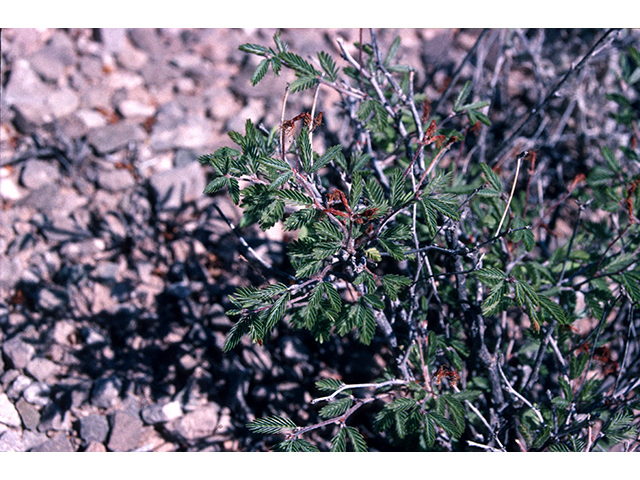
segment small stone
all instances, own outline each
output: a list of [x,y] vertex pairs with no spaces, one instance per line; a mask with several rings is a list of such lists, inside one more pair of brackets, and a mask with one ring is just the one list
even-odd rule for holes
[[17,369],[24,369],[35,353],[35,348],[18,337],[16,336],[4,342],[2,346],[2,350],[4,354],[8,359],[13,367]]
[[203,438],[214,434],[218,424],[220,408],[217,404],[209,404],[190,412],[180,418],[166,424],[167,430],[180,437],[188,441],[192,441]]
[[41,445],[49,439],[46,434],[40,432],[29,430],[23,430],[22,435],[22,439],[25,449],[24,451],[28,451],[35,447]]
[[113,376],[96,380],[92,393],[91,399],[91,403],[95,406],[103,408],[109,408],[115,406],[120,401],[119,397],[122,386],[122,382],[118,377]]
[[9,399],[5,392],[0,395],[0,423],[7,425],[7,426],[16,428],[21,427],[22,423],[18,412],[13,404]]
[[308,350],[298,337],[285,336],[280,340],[280,345],[283,355],[286,359],[295,363],[300,362],[307,362],[310,354]]
[[182,355],[179,360],[180,366],[181,366],[183,370],[188,371],[186,372],[193,370],[200,362],[195,358],[191,355],[187,353],[187,354]]
[[163,106],[161,110],[162,115],[158,116],[159,120],[154,126],[149,140],[152,148],[159,151],[173,148],[196,149],[202,149],[211,144],[214,140],[215,125],[208,119],[204,117],[204,111],[200,114],[184,114],[184,109],[174,103]]
[[47,80],[55,82],[64,74],[64,66],[62,62],[54,56],[50,54],[51,52],[46,48],[35,53],[29,60],[31,66],[36,72]]
[[98,264],[91,275],[98,280],[106,282],[115,282],[119,267],[119,264],[114,262],[109,262],[105,261]]
[[119,123],[96,128],[90,130],[87,136],[88,143],[94,147],[98,154],[102,155],[116,151],[126,146],[131,142],[138,142],[143,141],[147,136],[140,126],[132,123],[124,122],[117,122]]
[[143,408],[141,412],[141,417],[146,424],[152,425],[160,423],[164,423],[180,417],[183,413],[182,409],[179,402],[174,401],[164,404],[154,404]]
[[128,189],[135,185],[135,179],[128,170],[121,169],[100,171],[97,180],[99,187],[110,192],[115,192]]
[[120,50],[116,54],[117,61],[126,69],[136,71],[143,67],[147,62],[149,57],[146,52],[134,47],[131,43],[125,42]]
[[41,418],[40,414],[36,408],[31,404],[27,402],[24,398],[20,398],[16,404],[16,408],[22,420],[24,427],[29,430],[35,430],[40,422]]
[[[10,388],[8,388],[6,392],[9,398],[16,399],[20,397],[23,393],[26,388],[33,383],[32,379],[26,375],[18,374],[12,382]],[[19,372],[16,370],[12,370],[12,372]]]
[[33,70],[28,60],[24,59],[19,59],[12,66],[11,74],[3,92],[3,102],[13,106],[16,111],[16,115],[20,117],[15,119],[23,123],[22,129],[29,124],[34,124],[38,125],[52,120],[50,113],[46,107],[45,103],[46,97],[51,91],[50,87],[43,82]]
[[158,54],[162,52],[162,40],[157,30],[150,28],[136,28],[128,31],[129,36],[134,45],[143,51],[147,51],[153,54]]
[[40,382],[34,382],[27,386],[24,390],[22,394],[26,401],[34,405],[46,406],[50,403],[50,399],[51,389],[46,383]]
[[30,361],[26,368],[27,372],[40,382],[44,382],[50,377],[55,374],[59,371],[59,366],[47,358],[37,357]]
[[182,69],[189,69],[198,67],[202,62],[202,58],[198,55],[191,53],[185,52],[181,52],[172,57],[171,63],[178,67]]
[[107,450],[104,444],[96,442],[92,442],[85,448],[85,452],[91,452],[100,453],[107,452]]
[[21,174],[21,182],[27,189],[37,189],[44,185],[57,181],[60,176],[59,170],[55,165],[50,162],[34,159],[33,159],[26,162]]
[[184,202],[189,202],[194,201],[201,197],[203,191],[206,186],[206,178],[201,165],[195,162],[187,166],[157,173],[150,178],[149,182],[154,198],[160,209],[169,210],[180,208]]
[[8,430],[0,434],[0,452],[23,452],[27,450],[25,447],[20,431],[14,430]]
[[58,320],[55,325],[52,334],[53,339],[56,344],[64,345],[68,346],[72,344],[72,337],[76,331],[76,327],[74,323],[68,320]]
[[46,312],[55,312],[61,309],[68,304],[68,296],[66,292],[62,291],[54,291],[43,287],[38,293],[37,298],[37,304],[40,309]]
[[117,52],[123,47],[126,41],[126,29],[122,28],[102,28],[98,30],[100,39],[104,45],[105,50],[112,53]]
[[24,263],[20,258],[16,257],[8,258],[3,255],[0,259],[0,289],[4,289],[7,291],[13,289],[18,282],[25,267]]
[[41,415],[41,420],[38,426],[38,431],[45,432],[52,430],[61,431],[69,431],[72,426],[71,418],[69,412],[63,410],[53,402],[50,402],[44,409]]
[[46,103],[54,117],[59,118],[69,115],[76,111],[80,104],[80,101],[77,94],[69,88],[62,88],[64,89],[56,90],[46,97]]
[[56,384],[58,396],[56,400],[60,403],[68,406],[69,409],[76,410],[88,404],[91,397],[91,388],[94,383],[90,380],[85,378],[71,377],[64,378],[61,378]]
[[50,213],[54,210],[59,200],[59,185],[48,183],[39,188],[30,192],[30,194],[23,198],[18,202],[20,206],[30,207],[42,213]]
[[80,418],[80,428],[79,432],[81,438],[85,443],[89,444],[93,442],[102,443],[106,441],[109,430],[109,426],[107,418],[102,415],[93,414]]
[[29,451],[33,452],[73,452],[75,451],[70,441],[65,433],[61,433]]
[[132,90],[143,85],[144,83],[144,77],[136,73],[116,70],[107,77],[107,85],[113,90],[123,89],[128,90]]
[[125,411],[118,411],[110,416],[111,432],[107,446],[110,451],[123,452],[127,452],[133,450],[137,447],[141,437],[143,424],[140,418]]
[[89,129],[106,126],[107,122],[106,118],[100,113],[94,110],[88,109],[82,109],[75,112],[76,117]]
[[84,327],[81,331],[82,338],[87,345],[91,345],[95,346],[107,343],[106,338],[101,334],[95,330],[89,327]]
[[117,108],[119,112],[122,116],[126,118],[145,117],[150,117],[154,115],[156,110],[152,105],[148,105],[138,101],[137,100],[125,99],[118,104]]

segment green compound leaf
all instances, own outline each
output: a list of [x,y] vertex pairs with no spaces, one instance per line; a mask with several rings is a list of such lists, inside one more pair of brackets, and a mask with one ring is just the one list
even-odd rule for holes
[[294,430],[298,427],[293,421],[287,418],[278,416],[271,416],[267,417],[259,418],[248,423],[247,428],[254,433],[267,434],[277,434],[281,433],[285,430]]
[[342,304],[340,296],[337,290],[333,284],[327,282],[323,282],[322,285],[329,301],[332,310],[338,313],[341,309]]
[[302,76],[311,77],[316,77],[321,75],[309,62],[305,60],[300,56],[291,52],[284,52],[279,55],[280,59],[294,69],[298,75]]
[[305,209],[299,210],[290,215],[285,221],[283,227],[285,231],[297,230],[309,224],[316,218],[317,212],[316,208],[307,208]]
[[503,310],[505,306],[505,300],[509,292],[509,286],[504,282],[498,282],[491,290],[489,294],[484,301],[482,305],[482,312],[484,316],[491,316],[496,314]]
[[426,447],[432,447],[435,443],[436,435],[436,431],[434,421],[428,412],[424,416],[424,428],[423,437]]
[[231,329],[227,335],[223,349],[224,352],[227,352],[231,350],[236,347],[241,340],[243,336],[249,332],[252,324],[252,319],[250,316],[246,316],[237,321]]
[[351,443],[353,447],[355,452],[367,452],[368,448],[365,440],[361,433],[356,429],[352,427],[346,426],[344,428]]
[[488,165],[484,163],[480,163],[480,167],[484,174],[492,189],[496,191],[501,192],[503,189],[502,183],[500,178]]
[[516,280],[514,283],[515,296],[517,304],[521,306],[539,306],[539,301],[538,296],[531,286],[527,282]]
[[538,298],[541,308],[546,311],[556,320],[562,325],[568,324],[569,323],[567,319],[563,310],[558,303],[553,300],[545,295],[539,294]]
[[318,59],[322,68],[325,72],[329,81],[334,82],[337,80],[337,73],[336,64],[334,60],[330,55],[323,51],[318,53]]
[[304,193],[297,190],[291,189],[281,189],[276,192],[277,196],[285,201],[286,204],[292,205],[309,206],[313,204],[313,199]]
[[495,286],[502,282],[506,279],[506,274],[500,270],[492,267],[486,267],[475,271],[474,273],[482,283],[488,286]]
[[369,345],[375,334],[376,325],[374,312],[370,309],[362,299],[359,302],[351,307],[350,315],[350,323],[358,329],[359,337],[360,342],[366,345]]
[[286,440],[277,445],[276,448],[277,451],[286,452],[319,452],[318,448],[306,440],[299,438],[294,439]]
[[277,158],[264,156],[259,159],[261,164],[266,167],[272,168],[279,171],[291,171],[292,169],[289,163]]
[[328,392],[333,392],[343,386],[344,384],[343,382],[334,378],[327,378],[316,381],[315,385],[318,390]]
[[463,104],[465,103],[471,92],[471,81],[467,81],[460,92],[454,103],[453,107],[453,111],[457,113],[463,110]]
[[341,428],[331,441],[331,447],[330,452],[346,452],[346,429]]
[[293,172],[291,171],[286,171],[273,180],[270,186],[270,190],[275,191],[280,187],[285,184],[289,182],[293,176]]
[[640,303],[640,271],[630,271],[614,276],[614,279],[618,281],[625,289],[631,299],[635,304]]
[[250,80],[252,87],[256,85],[260,82],[267,72],[270,64],[270,60],[265,58],[259,63]]
[[399,291],[403,288],[409,286],[413,281],[409,278],[404,276],[392,274],[388,274],[381,277],[381,281],[384,289],[390,299],[394,301],[397,300]]
[[318,83],[318,79],[314,76],[300,76],[289,85],[291,93],[299,92],[313,87]]
[[321,169],[334,159],[335,157],[341,153],[343,146],[339,144],[328,149],[320,158],[316,159],[314,163],[307,171],[310,173],[314,173]]
[[242,52],[258,55],[265,56],[269,51],[269,49],[263,46],[257,44],[253,44],[247,43],[248,44],[243,44],[239,46],[239,50],[244,51]]
[[397,243],[397,241],[392,241],[382,238],[378,238],[378,242],[388,254],[396,260],[401,261],[405,259],[405,255],[406,247],[402,245]]
[[303,128],[298,138],[299,139],[300,159],[303,167],[305,171],[309,172],[310,171],[313,159],[313,153],[309,137],[309,133],[307,128]]
[[204,191],[205,194],[212,194],[227,186],[228,184],[228,177],[224,176],[219,176],[221,177],[214,178],[206,187]]
[[271,331],[275,326],[283,317],[288,303],[290,298],[290,294],[288,291],[283,294],[280,297],[274,304],[270,310],[265,322],[265,328],[266,332]]
[[334,401],[326,405],[320,409],[319,414],[322,418],[331,418],[339,416],[343,414],[353,405],[353,399],[346,397]]
[[450,218],[455,221],[459,221],[460,217],[459,213],[455,209],[456,205],[453,201],[448,199],[443,195],[438,198],[434,197],[424,198],[425,205],[427,203],[433,208],[443,215]]

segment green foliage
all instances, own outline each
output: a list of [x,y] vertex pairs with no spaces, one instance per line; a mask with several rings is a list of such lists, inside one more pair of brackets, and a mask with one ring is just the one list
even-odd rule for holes
[[[331,451],[368,451],[363,432],[346,422],[365,404],[375,409],[373,429],[394,448],[408,450],[462,450],[484,442],[486,448],[567,451],[610,447],[637,438],[637,419],[629,405],[638,396],[630,387],[625,398],[603,391],[603,377],[613,377],[616,389],[631,383],[620,362],[605,354],[616,339],[606,323],[625,316],[631,322],[640,301],[640,235],[639,222],[640,163],[635,146],[601,146],[601,162],[584,178],[577,178],[553,208],[570,200],[580,208],[569,239],[553,248],[540,238],[551,209],[543,197],[531,202],[532,189],[513,170],[506,172],[479,161],[462,169],[438,165],[455,140],[467,149],[469,130],[490,126],[489,100],[475,100],[472,80],[458,87],[447,117],[416,115],[412,67],[396,64],[401,40],[395,39],[384,56],[375,41],[360,46],[361,66],[344,50],[342,70],[326,51],[309,60],[291,52],[276,33],[273,47],[245,43],[239,50],[261,58],[250,80],[255,86],[271,71],[278,76],[284,67],[296,73],[288,93],[299,93],[311,88],[336,88],[341,93],[356,143],[327,145],[315,152],[318,121],[303,113],[266,132],[247,120],[244,133],[228,133],[237,148],[224,147],[199,159],[214,169],[204,193],[215,194],[225,189],[244,214],[238,227],[268,229],[280,223],[293,237],[285,247],[293,275],[256,287],[240,287],[230,298],[235,308],[227,313],[237,321],[226,336],[225,352],[238,346],[244,336],[261,345],[285,322],[292,328],[307,330],[320,343],[338,336],[370,346],[380,338],[391,361],[385,374],[372,383],[349,385],[331,378],[316,381],[318,391],[326,393],[317,424],[301,427],[284,417],[270,416],[253,420],[247,427],[256,434],[286,436],[275,448],[282,451],[315,451],[317,447],[302,437],[316,428],[327,428]],[[638,112],[622,89],[607,96],[620,107],[615,119],[623,128],[637,126]],[[621,59],[622,82],[629,86],[640,80],[640,55],[633,47]],[[578,319],[596,324],[587,338],[578,334]],[[587,435],[596,420],[603,424],[600,436],[594,442]],[[520,157],[532,164],[527,176],[535,174],[535,157]]]

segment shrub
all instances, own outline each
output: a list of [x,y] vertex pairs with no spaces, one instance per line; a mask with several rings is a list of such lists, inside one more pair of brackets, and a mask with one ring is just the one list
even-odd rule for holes
[[[372,30],[369,43],[358,44],[357,56],[339,42],[344,68],[325,51],[308,60],[295,53],[275,34],[272,46],[241,44],[240,51],[261,57],[250,83],[257,84],[271,71],[276,75],[289,68],[296,76],[284,92],[280,123],[269,130],[246,120],[245,131],[228,133],[237,148],[224,147],[199,159],[214,169],[205,193],[212,194],[224,189],[243,212],[240,229],[256,224],[264,231],[279,223],[295,238],[286,245],[291,271],[276,270],[265,258],[255,257],[280,280],[264,285],[237,289],[231,299],[236,308],[226,313],[236,321],[226,340],[225,350],[233,349],[245,335],[261,345],[284,322],[294,329],[307,329],[318,342],[331,342],[337,336],[368,344],[381,335],[390,353],[386,372],[374,382],[350,384],[331,378],[317,379],[320,422],[300,426],[284,415],[253,419],[247,427],[257,433],[280,436],[276,450],[305,451],[319,448],[307,436],[313,429],[326,429],[332,451],[367,451],[367,436],[378,435],[391,450],[586,450],[636,447],[638,434],[638,304],[640,297],[638,202],[640,167],[637,144],[639,52],[631,46],[620,54],[619,90],[609,92],[607,98],[619,105],[612,117],[627,135],[628,145],[600,145],[598,164],[576,173],[566,185],[549,173],[549,140],[542,150],[514,150],[534,118],[549,108],[557,94],[617,32],[605,31],[588,52],[523,115],[508,136],[492,126],[492,91],[482,92],[474,80],[463,81],[460,68],[435,106],[414,89],[417,71],[396,61],[400,38],[383,53]],[[317,97],[330,88],[341,95],[337,108],[349,126],[333,135],[322,135],[324,113],[317,111]],[[310,112],[287,112],[287,101],[293,94],[313,98]],[[375,432],[364,434],[352,418],[365,405]],[[553,227],[560,219],[571,228],[567,236],[558,241]]]

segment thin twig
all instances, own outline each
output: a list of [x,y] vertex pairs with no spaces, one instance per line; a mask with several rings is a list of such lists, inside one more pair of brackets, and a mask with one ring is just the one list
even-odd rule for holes
[[450,91],[455,84],[456,84],[457,80],[461,73],[464,66],[470,60],[478,46],[480,42],[489,29],[484,29],[480,34],[477,39],[473,46],[469,51],[453,75],[453,76],[447,87],[436,104],[433,109],[433,113],[436,114],[439,108],[442,104],[447,98]]
[[214,201],[213,205],[216,209],[221,217],[226,223],[239,240],[242,245],[250,252],[254,259],[258,261],[263,267],[272,272],[289,279],[289,280],[298,281],[295,277],[272,266],[270,263],[265,260],[252,248],[238,231],[233,223],[227,218],[218,205]]
[[311,402],[311,404],[315,404],[322,401],[327,401],[331,400],[344,391],[353,389],[362,388],[372,388],[375,390],[388,386],[397,385],[404,385],[409,382],[406,380],[401,380],[395,379],[377,383],[347,384],[343,385],[336,390],[331,395],[314,399]]
[[506,216],[515,191],[522,159],[526,157],[530,154],[528,150],[518,155],[517,159],[517,163],[516,170],[512,187],[506,206],[501,219],[495,232],[494,237],[498,235],[502,226]]
[[533,410],[541,424],[545,423],[543,418],[539,410],[530,402],[523,396],[515,390],[506,377],[501,367],[502,357],[497,364],[497,366],[500,374],[506,386],[508,391],[522,401]]
[[507,150],[515,138],[517,138],[528,123],[531,120],[537,115],[543,112],[546,107],[551,100],[556,97],[556,94],[572,74],[581,70],[591,56],[595,54],[596,50],[610,34],[619,29],[609,29],[602,35],[576,65],[572,65],[562,78],[556,84],[550,91],[546,97],[535,107],[529,111],[529,115],[523,120],[511,135],[504,140],[494,155],[493,165],[499,163],[502,158],[503,153]]
[[287,84],[285,90],[282,106],[281,113],[281,120],[280,124],[281,132],[281,150],[282,160],[286,162],[286,150],[285,146],[286,134],[284,126],[285,118],[285,113],[286,105],[290,89],[289,83]]

